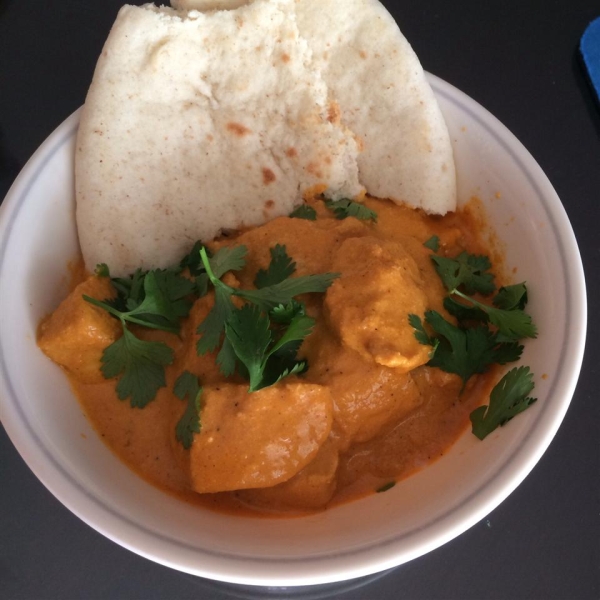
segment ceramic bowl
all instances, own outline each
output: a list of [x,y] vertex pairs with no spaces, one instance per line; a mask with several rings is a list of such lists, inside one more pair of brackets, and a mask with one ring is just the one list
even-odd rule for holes
[[568,218],[550,182],[530,154],[498,120],[461,92],[434,76],[429,77],[450,129],[456,160],[460,203],[478,196],[505,251],[507,269],[517,268],[517,281],[526,280],[530,293],[529,309],[540,330],[539,339],[527,341],[522,361],[535,372],[537,404],[480,443],[468,430],[444,457],[388,491],[305,518],[273,519],[228,516],[188,505],[150,486],[121,463],[96,435],[73,396],[64,374],[39,351],[35,342],[38,323],[67,294],[68,262],[77,256],[78,246],[74,216],[73,161],[78,112],[69,117],[42,145],[23,170],[3,203],[0,218],[0,417],[12,441],[33,472],[60,501],[85,522],[115,542],[147,558],[182,571],[222,581],[273,586],[291,586],[333,582],[371,574],[411,560],[447,542],[482,519],[513,491],[538,461],[557,431],[572,397],[582,361],[586,327],[585,283],[577,245]]

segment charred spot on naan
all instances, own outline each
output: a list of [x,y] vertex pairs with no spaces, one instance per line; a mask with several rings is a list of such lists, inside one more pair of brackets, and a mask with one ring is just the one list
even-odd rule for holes
[[230,132],[239,137],[243,137],[246,135],[251,133],[250,129],[239,123],[230,121],[226,125],[226,129]]

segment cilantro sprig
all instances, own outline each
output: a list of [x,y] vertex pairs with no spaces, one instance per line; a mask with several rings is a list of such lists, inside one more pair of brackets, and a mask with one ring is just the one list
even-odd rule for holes
[[480,406],[471,413],[470,418],[472,425],[472,431],[481,441],[498,427],[502,426],[515,416],[533,404],[537,399],[528,396],[534,387],[533,376],[528,367],[524,366],[509,370],[493,389],[490,395],[490,402],[488,406]]
[[[409,322],[419,343],[431,346],[429,365],[460,376],[464,387],[472,375],[485,372],[493,363],[502,365],[519,360],[524,347],[518,343],[522,338],[537,338],[537,329],[529,315],[524,310],[528,300],[527,289],[525,283],[501,287],[492,299],[492,306],[471,296],[477,293],[487,297],[496,291],[496,287],[489,257],[473,255],[463,251],[455,259],[432,254],[431,258],[439,275],[448,291],[448,295],[444,300],[444,308],[458,321],[456,325],[448,321],[438,311],[427,311],[424,316],[425,324],[418,315],[409,315]],[[471,413],[472,431],[480,440],[536,401],[528,396],[534,386],[528,366],[510,370],[494,388],[491,394],[489,406],[482,406]],[[434,236],[424,244],[435,253],[439,248],[438,240]]]
[[492,293],[496,288],[494,281],[494,275],[488,271],[492,267],[488,257],[469,254],[464,251],[454,258],[449,258],[432,254],[431,259],[434,263],[437,271],[444,284],[449,291],[457,289],[462,286],[468,294],[479,293],[485,295]]
[[111,280],[118,293],[116,299],[101,301],[86,295],[82,297],[90,303],[102,308],[123,322],[128,322],[177,334],[179,330],[179,320],[188,315],[192,303],[189,297],[193,290],[193,282],[184,278],[174,271],[169,269],[144,272],[138,269],[129,279],[118,278]]
[[260,310],[256,305],[246,304],[241,309],[236,309],[225,324],[226,336],[237,357],[244,364],[249,376],[249,391],[252,392],[271,385],[289,375],[302,372],[306,366],[305,362],[296,360],[296,353],[299,347],[298,343],[311,333],[315,320],[304,314],[296,314],[278,339],[274,339],[274,330],[270,328],[271,323],[268,315]]
[[440,245],[440,240],[439,236],[435,235],[433,235],[427,240],[423,243],[423,245],[434,252],[438,252]]
[[[497,327],[502,340],[518,340],[524,338],[533,338],[537,337],[537,327],[533,324],[531,316],[526,313],[521,309],[516,307],[509,309],[505,309],[492,307],[476,300],[464,294],[458,290],[454,289],[451,293],[465,300],[486,314],[490,322]],[[518,285],[524,288],[524,283]]]
[[[228,377],[237,369],[248,376],[250,382],[249,391],[255,391],[272,384],[289,375],[302,372],[307,365],[295,358],[302,341],[312,330],[315,321],[305,314],[303,306],[293,297],[306,293],[326,291],[338,274],[330,273],[290,278],[295,270],[295,263],[287,254],[285,246],[278,245],[270,250],[271,260],[268,268],[257,273],[255,280],[256,290],[247,290],[230,287],[219,279],[204,248],[200,249],[200,257],[209,280],[214,287],[215,299],[212,309],[196,331],[201,335],[196,347],[198,354],[214,351],[221,345],[217,358],[221,372]],[[224,255],[222,273],[227,266],[237,269],[244,266],[245,247],[229,248],[230,255]],[[238,309],[233,302],[234,295],[249,303]]]
[[[160,269],[145,272],[139,269],[130,278],[113,278],[112,282],[117,292],[116,298],[102,301],[83,294],[84,300],[107,311],[121,322],[123,335],[104,350],[101,359],[101,371],[106,379],[119,378],[115,389],[120,400],[129,400],[132,407],[143,408],[153,399],[160,388],[165,386],[165,366],[173,362],[173,350],[163,342],[147,341],[139,338],[129,329],[128,323],[178,334],[180,319],[188,315],[191,307],[190,295],[194,287],[193,282],[181,276],[176,270]],[[100,276],[109,276],[109,269],[104,264],[99,270]]]
[[419,342],[433,347],[428,364],[446,371],[460,376],[464,386],[471,376],[485,372],[491,364],[504,364],[518,360],[524,348],[515,342],[503,342],[498,340],[498,335],[485,326],[479,326],[467,328],[454,325],[448,321],[438,311],[426,311],[425,316],[425,321],[437,335],[432,337],[427,333],[420,318],[416,315],[409,315],[410,323],[415,329],[415,336]]
[[[220,347],[217,362],[222,373],[227,377],[237,370],[249,377],[251,391],[267,386],[292,373],[299,373],[306,369],[306,363],[296,359],[302,341],[312,330],[315,321],[306,315],[304,307],[295,297],[303,293],[324,292],[339,274],[329,273],[290,278],[297,266],[281,244],[270,249],[271,259],[269,266],[256,274],[255,289],[237,289],[220,280],[229,271],[237,272],[246,266],[246,246],[224,247],[209,256],[208,250],[198,242],[177,267],[171,269],[137,270],[129,277],[110,279],[117,293],[114,299],[100,300],[84,295],[86,301],[106,311],[121,322],[123,335],[103,351],[101,362],[102,373],[107,379],[117,378],[116,392],[121,400],[129,399],[132,407],[144,407],[154,399],[159,389],[165,386],[165,366],[174,362],[174,351],[165,343],[140,339],[129,325],[161,330],[175,334],[179,333],[181,320],[188,315],[194,299],[206,294],[210,284],[214,289],[215,299],[213,307],[198,329],[200,336],[197,346],[200,355]],[[183,431],[195,427],[190,407],[184,420],[178,424],[178,439],[188,439]],[[184,389],[191,390],[191,378],[178,379],[176,395]],[[110,278],[107,265],[98,265],[96,275]],[[246,302],[250,308],[235,306],[234,296]],[[186,269],[189,277],[182,274]]]
[[270,249],[271,261],[267,270],[259,269],[254,281],[255,286],[259,289],[280,283],[289,277],[295,272],[296,264],[287,254],[285,246],[278,244]]
[[117,395],[121,401],[129,398],[132,407],[144,408],[155,397],[158,390],[166,385],[164,367],[173,362],[173,350],[163,342],[144,341],[136,337],[124,324],[122,336],[104,350],[101,360],[102,364],[101,370],[105,378],[109,379],[119,377],[116,387]]
[[291,218],[298,218],[308,220],[312,220],[312,221],[316,220],[317,215],[316,210],[312,207],[306,204],[302,204],[292,212],[289,216]]
[[326,199],[325,204],[327,208],[333,211],[337,219],[344,219],[348,217],[354,217],[361,220],[377,222],[377,213],[359,202],[344,198],[336,201]]
[[[210,282],[214,286],[215,296],[214,305],[205,319],[199,326],[197,331],[201,336],[197,344],[198,355],[216,350],[225,331],[225,325],[236,309],[232,299],[235,296],[254,304],[263,311],[267,311],[290,304],[295,296],[306,293],[324,292],[340,274],[330,273],[289,278],[292,272],[290,259],[284,257],[285,247],[280,247],[272,256],[271,266],[259,279],[261,284],[270,284],[255,290],[247,290],[231,287],[221,281],[215,272],[204,248],[200,249],[200,256]],[[230,344],[223,344],[218,361],[230,368]],[[240,269],[243,265],[242,261],[247,249],[244,246],[227,249],[239,259],[236,264]],[[224,260],[225,265],[231,264]]]

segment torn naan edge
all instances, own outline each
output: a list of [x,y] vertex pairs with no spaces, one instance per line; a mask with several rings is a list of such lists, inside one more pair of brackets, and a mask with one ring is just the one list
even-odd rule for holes
[[[443,214],[456,208],[456,175],[450,138],[443,116],[417,57],[390,14],[378,0],[296,0],[295,9],[300,35],[306,40],[313,54],[313,60],[341,111],[341,121],[359,137],[362,151],[358,159],[360,180],[369,194],[402,202],[430,213]],[[172,0],[172,5],[183,10],[229,10],[251,2],[240,0]]]
[[222,230],[260,224],[274,217],[289,214],[310,190],[321,189],[331,198],[359,197],[365,192],[358,180],[358,145],[351,131],[342,126],[305,40],[298,33],[293,0],[258,0],[234,11],[187,13],[153,5],[123,6],[105,44],[82,113],[77,143],[76,168],[77,224],[85,265],[92,270],[100,261],[109,265],[113,276],[123,276],[138,268],[160,268],[176,263],[196,240],[210,241]]

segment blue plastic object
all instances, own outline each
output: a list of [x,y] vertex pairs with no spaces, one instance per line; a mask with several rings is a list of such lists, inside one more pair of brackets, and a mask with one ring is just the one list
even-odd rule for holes
[[581,39],[580,46],[581,55],[588,74],[591,85],[595,93],[597,101],[600,103],[600,16],[588,25]]

